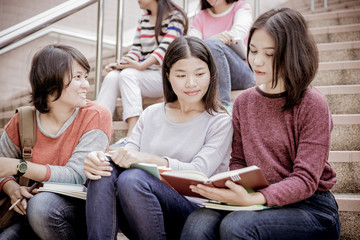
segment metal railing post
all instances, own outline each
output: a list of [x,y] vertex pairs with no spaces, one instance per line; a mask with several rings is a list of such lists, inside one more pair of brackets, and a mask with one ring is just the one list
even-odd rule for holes
[[189,8],[189,0],[183,0],[183,9],[186,14],[188,14]]
[[98,10],[97,33],[96,54],[96,59],[95,80],[95,100],[97,97],[99,92],[101,80],[102,64],[102,51],[103,35],[103,31],[104,11],[104,0],[99,0],[98,3]]
[[314,11],[315,9],[315,0],[311,0],[311,11]]
[[119,62],[122,56],[123,38],[123,28],[124,10],[124,0],[118,0],[117,13],[117,25],[116,44],[116,50],[115,59]]
[[328,1],[326,0],[324,0],[324,8],[327,8],[328,6]]
[[255,0],[254,9],[254,19],[257,19],[259,17],[260,13],[260,0]]

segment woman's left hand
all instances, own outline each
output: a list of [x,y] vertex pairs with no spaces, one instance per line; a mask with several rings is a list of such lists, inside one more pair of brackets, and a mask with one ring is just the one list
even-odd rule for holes
[[111,174],[112,168],[109,163],[106,159],[104,152],[99,151],[96,151],[89,153],[84,162],[84,172],[87,178],[91,179],[92,180],[97,180],[104,176],[110,176]]
[[145,162],[146,157],[146,153],[139,152],[131,149],[122,148],[118,148],[114,151],[109,152],[111,155],[112,161],[117,165],[123,168],[128,168],[134,163]]
[[225,184],[229,189],[209,187],[201,184],[196,185],[191,185],[190,187],[192,191],[197,193],[209,199],[214,200],[221,202],[247,206],[248,205],[259,204],[261,203],[255,203],[251,202],[251,197],[250,195],[245,188],[231,181],[227,181]]

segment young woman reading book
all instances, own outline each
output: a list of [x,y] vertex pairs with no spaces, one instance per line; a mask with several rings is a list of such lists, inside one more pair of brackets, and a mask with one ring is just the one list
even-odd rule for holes
[[[90,67],[84,55],[72,47],[61,45],[49,45],[41,50],[33,57],[29,79],[31,86],[31,100],[36,110],[37,132],[36,141],[33,149],[31,162],[23,162],[19,161],[21,154],[19,138],[19,117],[16,113],[6,126],[0,141],[0,178],[0,190],[7,194],[11,199],[11,204],[21,197],[25,198],[13,208],[18,214],[18,221],[0,233],[0,239],[31,239],[31,235],[24,228],[26,220],[26,216],[34,232],[42,239],[86,239],[85,208],[85,201],[48,192],[29,192],[29,188],[19,185],[13,178],[20,175],[37,182],[47,181],[84,184],[86,179],[83,169],[83,163],[88,153],[95,149],[102,151],[107,149],[112,134],[112,122],[111,115],[107,108],[85,99],[89,86],[87,78]],[[17,167],[22,164],[21,173]]]
[[115,152],[111,152],[112,162],[107,162],[103,152],[91,152],[85,161],[84,170],[89,180],[86,208],[89,239],[115,239],[119,228],[129,239],[178,239],[187,216],[199,207],[193,199],[189,200],[178,193],[168,185],[152,175],[140,169],[125,169],[134,163],[144,162],[169,167],[173,170],[193,170],[200,171],[209,176],[226,171],[230,156],[231,139],[233,132],[231,119],[223,107],[217,94],[217,76],[216,67],[210,51],[201,39],[191,37],[179,37],[170,44],[165,56],[162,70],[165,102],[153,105],[145,109],[134,129],[125,148],[118,148]]
[[284,8],[267,11],[257,19],[250,30],[248,49],[248,60],[257,80],[257,87],[245,91],[235,100],[233,115],[234,134],[230,164],[230,170],[255,165],[261,168],[270,185],[250,194],[241,186],[228,181],[226,184],[229,189],[217,189],[199,185],[191,187],[193,191],[214,200],[242,205],[264,204],[269,207],[277,206],[268,210],[228,212],[205,209],[201,209],[191,214],[187,220],[182,233],[182,239],[212,239],[216,237],[223,239],[339,239],[340,225],[337,204],[330,190],[336,181],[336,174],[328,162],[331,130],[333,126],[332,117],[325,98],[317,89],[310,86],[318,67],[318,52],[314,41],[301,14],[294,10]]

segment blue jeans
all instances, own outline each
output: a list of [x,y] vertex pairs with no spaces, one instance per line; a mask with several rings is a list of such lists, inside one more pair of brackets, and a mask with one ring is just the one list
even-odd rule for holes
[[35,195],[28,201],[27,218],[34,232],[42,239],[86,239],[86,229],[85,206],[85,201],[80,199],[64,196],[49,192],[42,192]]
[[89,181],[86,208],[86,212],[88,227],[88,233],[89,239],[116,239],[117,232],[119,227],[126,236],[131,239],[179,239],[183,226],[188,215],[199,207],[195,204],[189,201],[163,182],[144,171],[140,169],[129,169],[125,171],[112,163],[113,170],[110,177],[103,177],[99,180],[95,181]]
[[324,240],[338,239],[340,234],[340,228],[341,224],[338,215],[338,209],[337,204],[331,192],[317,192],[310,197],[300,202],[282,207],[259,211],[239,211],[233,212],[219,211],[208,209],[200,209],[191,214],[187,220],[182,233],[181,239],[245,239],[275,239],[279,240],[284,239],[297,239],[301,240],[305,239]]
[[14,224],[0,231],[0,240],[19,240],[23,239],[30,240],[37,240],[41,239],[36,236],[36,235],[32,230],[27,221],[26,216],[21,216],[23,215],[16,214],[16,220]]
[[246,62],[242,59],[228,46],[219,40],[215,39],[206,39],[205,41],[211,52],[214,58],[216,65],[218,73],[218,85],[219,95],[221,100],[224,105],[231,105],[231,90],[240,90],[249,88],[255,86],[255,80],[254,75],[252,71]]

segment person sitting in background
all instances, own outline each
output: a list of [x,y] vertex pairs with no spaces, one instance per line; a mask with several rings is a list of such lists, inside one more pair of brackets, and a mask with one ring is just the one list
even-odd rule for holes
[[112,162],[107,162],[103,152],[91,152],[85,161],[84,168],[85,174],[89,179],[86,211],[89,239],[115,239],[119,228],[129,239],[178,239],[187,216],[193,211],[199,207],[193,199],[188,199],[178,193],[168,185],[152,175],[140,169],[127,169],[134,163],[149,163],[169,167],[173,170],[194,170],[203,172],[208,176],[221,172],[227,171],[230,155],[231,138],[233,133],[231,119],[222,105],[217,93],[217,76],[216,67],[210,51],[202,40],[192,37],[179,37],[171,43],[166,53],[162,69],[165,102],[152,105],[145,109],[135,127],[125,148],[118,148],[111,153]]
[[[238,47],[243,49],[243,55],[246,55],[246,49],[245,45],[252,22],[252,16],[250,6],[245,0],[201,0],[201,10],[194,18],[188,34],[205,40],[213,55],[215,60],[219,75],[219,94],[222,102],[231,115],[232,110],[231,91],[246,89],[255,85],[255,81],[252,71],[242,57],[235,52],[230,46]],[[234,46],[236,41],[238,46]]]
[[[19,117],[16,113],[6,126],[0,140],[0,190],[7,194],[11,199],[12,204],[20,198],[25,198],[13,208],[18,215],[18,220],[11,226],[3,230],[0,234],[0,239],[31,239],[31,231],[25,231],[26,217],[33,231],[42,239],[86,239],[85,204],[83,200],[56,194],[51,192],[29,193],[27,186],[21,186],[15,181],[15,176],[22,176],[37,182],[49,181],[56,182],[84,184],[86,179],[83,169],[84,160],[91,150],[105,151],[109,144],[112,132],[112,122],[111,115],[108,109],[99,104],[86,100],[89,83],[87,79],[90,68],[88,61],[83,54],[73,47],[61,45],[49,45],[37,52],[32,61],[29,80],[31,85],[31,100],[36,110],[36,141],[33,148],[31,162],[20,160],[21,152],[19,134]],[[19,172],[18,167],[20,163],[27,166],[25,171]]]
[[187,15],[171,0],[138,0],[140,8],[147,12],[141,16],[130,52],[121,59],[119,63],[112,63],[106,66],[106,70],[109,72],[104,79],[96,102],[107,106],[113,114],[114,112],[117,100],[121,96],[123,111],[123,120],[128,123],[127,137],[118,140],[114,147],[120,147],[124,146],[143,110],[142,105],[142,97],[158,98],[163,96],[161,74],[161,66],[166,50],[171,42],[176,38],[186,33],[188,26]]
[[318,67],[318,50],[304,18],[298,11],[287,8],[268,10],[255,21],[250,31],[248,47],[248,61],[254,73],[258,86],[244,91],[235,101],[233,115],[234,134],[230,164],[230,170],[256,165],[262,169],[270,185],[250,194],[241,186],[229,181],[225,182],[228,189],[214,189],[203,185],[191,186],[193,191],[213,200],[241,205],[267,204],[271,209],[259,211],[245,211],[227,212],[208,209],[201,209],[194,212],[187,219],[181,239],[245,239],[338,239],[340,234],[340,222],[336,200],[330,191],[336,182],[336,174],[328,162],[331,132],[333,126],[332,117],[325,98],[320,91],[310,85],[316,74]]

